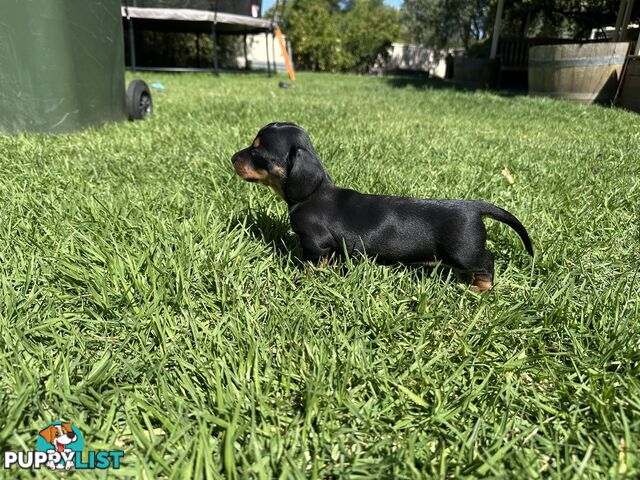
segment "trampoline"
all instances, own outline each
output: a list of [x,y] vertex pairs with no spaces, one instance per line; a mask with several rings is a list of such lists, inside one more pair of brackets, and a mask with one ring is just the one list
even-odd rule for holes
[[[130,69],[134,71],[139,70],[170,71],[211,71],[217,74],[220,70],[216,45],[219,35],[243,35],[245,64],[247,60],[247,35],[264,33],[266,37],[275,30],[275,21],[261,18],[261,0],[123,0],[121,10],[123,19],[128,30]],[[171,32],[204,33],[210,34],[213,41],[212,68],[138,66],[136,57],[135,36],[136,29]],[[272,68],[267,46],[267,70],[270,76]]]

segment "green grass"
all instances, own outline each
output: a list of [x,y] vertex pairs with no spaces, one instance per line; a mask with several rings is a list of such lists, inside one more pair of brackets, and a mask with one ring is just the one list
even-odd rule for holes
[[[147,81],[164,81],[167,90],[155,93],[156,114],[147,122],[116,124],[67,136],[0,136],[0,450],[34,449],[38,430],[52,420],[69,419],[82,431],[90,449],[125,449],[123,477],[341,478],[346,477],[637,478],[640,474],[640,149],[640,117],[620,110],[538,99],[456,91],[375,78],[302,73],[293,90],[278,90],[277,80],[258,75],[142,75]],[[288,224],[286,207],[269,188],[240,181],[231,170],[231,153],[249,144],[260,126],[275,120],[293,121],[306,127],[335,183],[362,191],[423,197],[487,199],[511,211],[528,227],[538,255],[532,261],[513,231],[495,222],[486,221],[496,259],[496,285],[490,293],[478,296],[452,278],[401,266],[387,267],[364,261],[307,271],[298,264],[299,245]],[[97,474],[77,473],[77,478],[95,478]],[[513,184],[500,172],[510,170]]]

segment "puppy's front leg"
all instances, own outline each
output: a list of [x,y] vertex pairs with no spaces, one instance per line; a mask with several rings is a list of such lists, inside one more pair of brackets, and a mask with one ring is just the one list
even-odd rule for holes
[[303,258],[302,256],[303,261],[316,265],[326,266],[329,262],[330,254],[328,253],[312,253],[306,252],[303,248]]
[[315,251],[311,252],[308,251],[303,248],[303,259],[306,263],[306,267],[307,273],[313,273],[318,266],[323,268],[327,266],[329,262],[329,254],[320,253]]
[[303,251],[302,260],[311,264],[312,268],[317,265],[325,267],[328,264],[329,258],[333,251],[333,239],[327,231],[326,234],[320,235],[310,235],[306,234],[300,235]]

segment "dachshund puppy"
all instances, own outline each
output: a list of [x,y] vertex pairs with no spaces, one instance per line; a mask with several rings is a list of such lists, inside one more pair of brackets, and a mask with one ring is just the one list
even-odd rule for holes
[[271,123],[260,130],[252,145],[234,154],[232,160],[235,171],[243,179],[268,185],[288,204],[291,226],[302,242],[303,260],[318,261],[328,258],[332,254],[367,254],[381,263],[420,263],[430,266],[440,263],[455,269],[478,292],[490,289],[493,284],[493,253],[485,248],[486,232],[483,222],[484,215],[511,226],[521,238],[528,253],[533,256],[533,249],[527,231],[517,218],[508,212],[487,202],[466,200],[427,200],[393,196],[363,194],[353,190],[337,187],[324,169],[307,133],[299,126],[289,123]]

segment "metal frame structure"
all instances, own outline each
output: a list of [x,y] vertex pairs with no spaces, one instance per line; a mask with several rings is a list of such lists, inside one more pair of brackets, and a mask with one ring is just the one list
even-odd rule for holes
[[[218,0],[214,1],[213,10],[203,10],[176,8],[153,8],[130,6],[127,3],[121,7],[122,17],[127,23],[130,57],[130,70],[146,70],[180,72],[197,71],[210,71],[216,75],[220,72],[217,48],[219,35],[243,35],[244,45],[245,66],[248,66],[247,45],[247,35],[264,33],[266,38],[267,70],[269,77],[276,71],[275,53],[272,66],[269,53],[269,34],[273,34],[276,26],[275,14],[279,8],[277,0],[272,19],[256,18],[252,16],[218,12]],[[157,67],[142,67],[137,64],[135,40],[135,24],[153,30],[160,30],[177,32],[206,33],[211,35],[213,45],[212,60],[213,68]],[[274,47],[272,38],[272,49]]]

